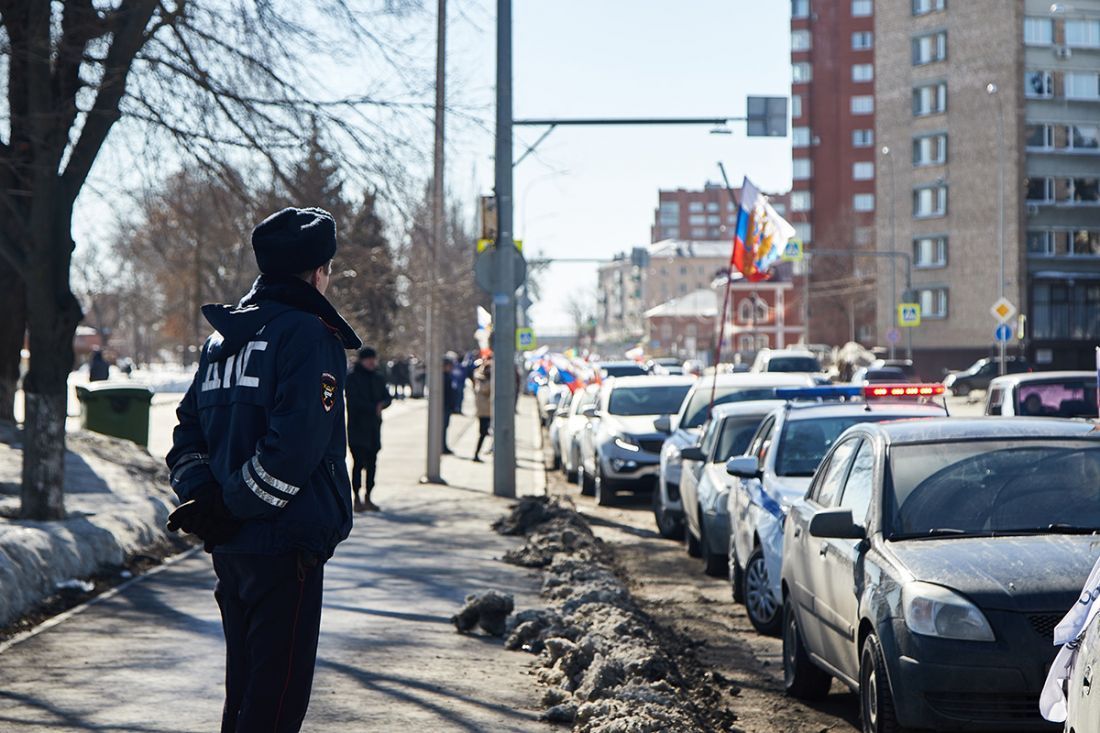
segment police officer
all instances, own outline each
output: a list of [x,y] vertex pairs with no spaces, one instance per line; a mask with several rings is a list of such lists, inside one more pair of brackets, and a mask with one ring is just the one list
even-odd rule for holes
[[337,246],[334,219],[324,210],[287,208],[265,219],[252,232],[252,244],[261,275],[238,305],[204,305],[203,314],[216,331],[203,346],[198,374],[177,410],[178,422],[167,460],[173,488],[183,504],[171,514],[168,527],[197,535],[212,554],[217,578],[215,596],[221,610],[227,648],[226,693],[221,730],[226,733],[299,731],[310,697],[320,623],[324,563],[350,531],[352,522],[351,492],[347,473],[343,389],[346,370],[345,349],[358,349],[361,341],[324,296]]

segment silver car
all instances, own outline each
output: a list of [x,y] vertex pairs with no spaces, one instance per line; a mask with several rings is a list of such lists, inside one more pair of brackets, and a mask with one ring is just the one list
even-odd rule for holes
[[696,380],[690,377],[623,377],[608,381],[601,389],[597,403],[584,409],[584,414],[591,419],[582,434],[579,479],[584,493],[593,493],[599,505],[612,504],[616,490],[643,491],[655,488],[658,475],[661,449],[667,435],[654,427],[655,419],[675,413]]
[[552,436],[552,440],[556,438],[555,453],[561,457],[560,465],[568,481],[576,481],[581,454],[581,437],[590,419],[585,413],[585,409],[595,405],[598,399],[599,385],[594,384],[572,394],[567,408],[560,407],[554,421],[559,425],[556,435]]

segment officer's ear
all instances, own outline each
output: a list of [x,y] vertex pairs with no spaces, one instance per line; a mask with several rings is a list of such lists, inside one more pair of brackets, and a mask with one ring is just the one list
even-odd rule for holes
[[313,270],[302,274],[300,277],[324,295],[330,282],[332,266],[331,260]]

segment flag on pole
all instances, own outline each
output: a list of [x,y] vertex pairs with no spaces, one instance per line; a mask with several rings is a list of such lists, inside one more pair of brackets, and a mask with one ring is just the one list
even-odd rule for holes
[[795,229],[776,212],[767,199],[746,176],[743,183],[730,263],[731,267],[738,269],[750,283],[770,279],[772,267],[779,261],[788,241],[795,236]]

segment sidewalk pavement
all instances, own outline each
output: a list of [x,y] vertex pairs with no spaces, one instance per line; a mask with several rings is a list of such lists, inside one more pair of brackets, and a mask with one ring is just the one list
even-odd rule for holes
[[[518,609],[539,606],[539,574],[497,560],[518,541],[496,535],[487,526],[509,503],[491,495],[491,463],[471,463],[477,419],[457,415],[451,422],[451,444],[457,455],[443,457],[442,473],[449,486],[418,485],[424,464],[425,401],[404,401],[387,411],[375,499],[384,512],[357,516],[356,528],[326,567],[326,596],[317,673],[305,731],[535,731],[551,729],[538,721],[536,687],[528,675],[529,657],[504,650],[499,640],[457,634],[449,621],[469,592],[493,588],[514,594]],[[29,637],[0,647],[0,731],[212,731],[217,729],[222,697],[223,647],[219,618],[212,594],[214,579],[207,555],[195,552],[128,585]],[[517,422],[518,482],[525,492],[541,493],[546,485],[539,458],[537,420],[533,400],[524,399]]]

